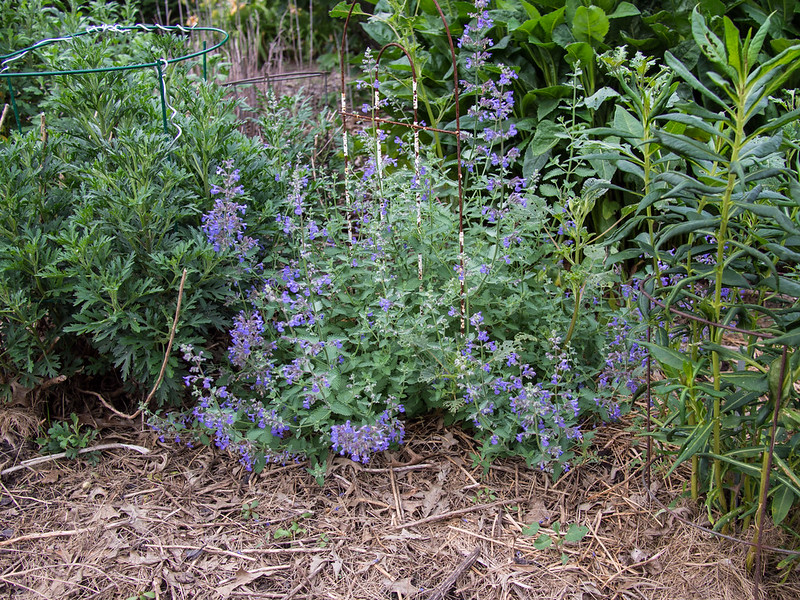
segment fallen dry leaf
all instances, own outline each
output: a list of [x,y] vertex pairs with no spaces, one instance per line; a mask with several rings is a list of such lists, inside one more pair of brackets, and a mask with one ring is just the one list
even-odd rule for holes
[[413,584],[410,577],[394,581],[385,580],[387,581],[386,587],[387,591],[396,593],[404,597],[409,597],[414,595],[419,591],[419,587]]

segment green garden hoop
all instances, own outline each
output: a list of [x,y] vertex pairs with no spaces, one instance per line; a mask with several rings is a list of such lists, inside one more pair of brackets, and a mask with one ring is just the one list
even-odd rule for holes
[[[0,76],[5,77],[7,81],[12,107],[19,132],[22,133],[20,117],[14,96],[13,79],[23,77],[43,77],[59,75],[76,75],[94,73],[112,72],[151,68],[156,68],[159,86],[164,130],[168,134],[166,90],[163,75],[164,68],[169,65],[201,56],[203,57],[203,78],[207,79],[207,54],[225,44],[230,37],[226,31],[212,27],[185,27],[180,25],[170,26],[137,24],[128,26],[112,25],[91,26],[80,32],[61,37],[42,40],[31,46],[0,57]],[[79,69],[55,71],[36,71],[14,72],[9,71],[14,61],[19,60],[32,50],[84,36],[108,32],[121,34],[130,33],[174,33],[191,34],[197,32],[210,32],[223,35],[222,39],[209,48],[204,40],[202,50],[171,59],[164,58],[155,62],[88,69]]]

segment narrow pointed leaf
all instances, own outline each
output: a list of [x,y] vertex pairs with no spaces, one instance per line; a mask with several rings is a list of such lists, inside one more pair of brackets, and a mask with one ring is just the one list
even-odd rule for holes
[[[759,478],[761,474],[761,468],[760,463],[756,464],[746,463],[725,455],[719,455],[712,453],[700,453],[700,455],[725,462],[733,466],[743,473],[754,477]],[[800,497],[800,486],[796,486],[790,479],[783,474],[773,472],[773,476],[784,485],[790,488],[796,494]]]
[[780,486],[775,491],[773,495],[771,507],[772,517],[773,522],[777,527],[785,519],[795,500],[795,495],[791,488],[784,486]]
[[771,119],[761,127],[754,133],[755,136],[762,135],[777,130],[781,129],[786,125],[800,119],[800,107],[790,112],[786,113],[775,119]]
[[776,453],[773,458],[778,466],[792,482],[796,487],[798,489],[800,489],[800,473],[793,471],[791,467],[779,456]]
[[695,161],[709,161],[713,162],[726,163],[727,159],[721,155],[715,152],[707,145],[697,141],[687,136],[670,134],[663,131],[656,132],[657,139],[666,147],[682,156]]
[[800,45],[794,45],[780,53],[779,55],[763,64],[748,80],[755,80],[766,76],[769,83],[765,87],[762,95],[766,97],[771,95],[776,91],[783,86],[786,81],[796,69],[800,68]]
[[677,225],[668,227],[658,241],[657,247],[660,248],[670,239],[676,236],[691,233],[696,233],[705,230],[711,230],[716,229],[720,221],[719,216],[714,218],[693,220]]
[[771,17],[768,16],[764,21],[755,35],[752,39],[747,49],[746,59],[748,67],[756,65],[758,61],[758,56],[768,33],[771,23]]
[[780,259],[786,261],[800,264],[800,253],[773,242],[765,243],[766,248]]
[[768,386],[766,376],[762,373],[755,371],[740,371],[731,373],[722,373],[723,380],[730,383],[735,386],[742,389],[761,394],[766,394],[768,391]]
[[718,137],[724,139],[727,143],[731,144],[732,142],[729,137],[725,135],[716,127],[705,119],[703,119],[693,115],[678,113],[669,113],[658,118],[660,119],[683,123],[689,126],[703,131],[714,137]]
[[707,26],[705,20],[699,10],[699,5],[694,8],[691,19],[692,33],[694,38],[701,50],[710,60],[721,65],[727,66],[725,47],[722,42]]
[[652,357],[656,359],[660,364],[665,365],[677,370],[683,370],[684,365],[691,362],[687,356],[673,349],[650,342],[640,341],[639,343],[647,347]]
[[713,428],[714,422],[711,421],[704,425],[699,425],[694,429],[685,442],[678,457],[670,469],[666,476],[668,477],[674,472],[676,468],[686,460],[697,454],[707,445],[710,434]]
[[782,230],[793,235],[800,235],[800,230],[790,218],[779,208],[773,205],[749,203],[750,202],[736,202],[735,204],[741,206],[747,210],[757,215],[771,220],[776,224],[780,226]]
[[665,61],[669,67],[673,69],[682,79],[694,89],[698,91],[723,108],[727,108],[727,104],[698,80],[682,63],[669,52],[665,52]]
[[727,52],[727,61],[729,65],[739,73],[742,73],[743,67],[741,60],[741,44],[740,33],[729,18],[727,16],[723,17],[725,44]]

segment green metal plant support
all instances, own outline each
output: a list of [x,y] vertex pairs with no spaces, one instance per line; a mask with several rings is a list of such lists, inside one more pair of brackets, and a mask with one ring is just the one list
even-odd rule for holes
[[[155,68],[158,79],[164,129],[168,133],[167,107],[166,92],[163,75],[163,69],[169,65],[203,56],[203,78],[207,79],[207,66],[206,55],[219,48],[227,42],[229,35],[226,31],[212,27],[195,27],[151,25],[138,24],[129,26],[109,25],[95,26],[74,34],[61,37],[42,40],[28,47],[0,57],[0,76],[6,78],[18,131],[22,133],[22,125],[14,94],[12,79],[26,77],[44,77],[60,75],[78,75],[92,73],[119,72],[138,69]],[[83,36],[104,33],[124,34],[129,33],[172,33],[189,34],[207,32],[220,35],[222,39],[209,48],[204,40],[201,50],[173,58],[164,58],[154,62],[89,69],[30,71],[15,72],[11,71],[14,62],[22,58],[29,52],[53,44],[67,41]]]

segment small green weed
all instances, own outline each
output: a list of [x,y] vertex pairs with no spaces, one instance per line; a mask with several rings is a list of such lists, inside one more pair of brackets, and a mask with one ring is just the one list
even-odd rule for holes
[[471,500],[476,504],[495,501],[497,498],[495,491],[488,488],[478,488],[475,495]]
[[[312,516],[312,513],[307,512],[302,514],[298,520],[293,521],[285,528],[278,527],[273,534],[273,539],[276,540],[291,538],[292,540],[307,534],[307,529],[301,526],[298,522],[300,520]],[[322,536],[320,539],[322,543],[327,542]]]
[[[539,534],[541,524],[537,522],[527,526],[522,530],[523,535],[531,537],[537,536],[533,544],[537,550],[544,550],[554,545],[557,549],[561,549],[562,545],[567,542],[573,543],[581,541],[589,531],[588,527],[576,524],[568,525],[565,531],[561,532],[561,525],[559,521],[555,521],[551,527],[553,533],[543,533]],[[563,550],[561,556],[562,564],[566,564],[570,558]]]
[[248,503],[247,502],[243,503],[241,511],[241,518],[247,520],[249,519],[256,520],[259,518],[259,514],[256,512],[256,508],[260,505],[258,500],[254,500]]
[[[88,447],[98,434],[97,430],[92,428],[82,430],[77,414],[73,413],[69,416],[71,422],[61,422],[53,424],[48,431],[48,436],[39,438],[35,441],[48,453],[52,454],[60,452],[64,452],[67,458],[73,459],[77,457],[80,450]],[[96,463],[99,459],[94,452],[89,457],[91,461]]]

